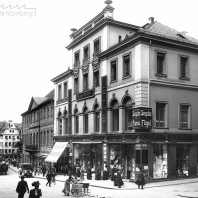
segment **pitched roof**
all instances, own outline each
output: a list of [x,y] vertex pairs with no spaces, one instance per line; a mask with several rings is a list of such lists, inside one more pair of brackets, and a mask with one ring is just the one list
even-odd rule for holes
[[151,33],[171,38],[181,40],[188,42],[195,43],[193,44],[198,44],[198,40],[189,36],[188,36],[185,34],[174,29],[160,23],[156,21],[157,22],[151,23],[153,24],[148,24],[144,26],[143,25],[143,30],[141,27],[141,31],[145,33]]

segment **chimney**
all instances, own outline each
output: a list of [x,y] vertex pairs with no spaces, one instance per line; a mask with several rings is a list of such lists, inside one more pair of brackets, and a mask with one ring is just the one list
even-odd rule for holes
[[154,17],[150,17],[149,20],[150,25],[152,23],[154,23]]

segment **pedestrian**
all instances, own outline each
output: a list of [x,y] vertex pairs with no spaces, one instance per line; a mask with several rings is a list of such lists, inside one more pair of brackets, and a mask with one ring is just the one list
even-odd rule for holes
[[81,165],[80,174],[80,180],[82,180],[83,182],[84,178],[84,173],[85,171],[83,165]]
[[72,167],[69,163],[68,168],[68,176],[72,176]]
[[77,163],[76,168],[76,176],[78,180],[80,177],[80,173],[81,175],[80,171],[80,167]]
[[44,166],[43,165],[41,169],[42,171],[43,177],[45,177],[46,169],[45,165]]
[[87,179],[90,180],[92,179],[92,174],[91,167],[92,166],[88,165],[87,170]]
[[140,185],[142,190],[143,188],[143,187],[145,184],[145,180],[143,171],[140,169],[138,176],[138,178],[136,182],[136,183],[138,186],[139,189],[140,187]]
[[71,176],[69,176],[68,180],[67,178],[64,185],[64,189],[61,191],[67,196],[69,196],[70,192],[70,184],[73,183],[73,177]]
[[55,185],[56,183],[55,179],[56,173],[55,167],[52,167],[51,169],[52,181]]
[[65,165],[65,171],[64,169],[65,173],[65,176],[68,175],[68,167],[69,166]]
[[37,171],[37,167],[35,165],[34,170],[34,174],[36,177]]
[[29,198],[40,198],[42,196],[42,192],[40,188],[39,190],[39,185],[40,185],[39,181],[36,181],[32,183],[32,186],[36,187],[35,188],[31,190],[30,191]]
[[46,176],[47,180],[46,187],[47,185],[48,183],[50,188],[51,186],[51,184],[52,176],[50,171],[49,170]]
[[26,189],[29,194],[29,190],[28,185],[26,181],[24,181],[24,177],[22,174],[21,179],[21,181],[19,181],[17,186],[16,191],[18,194],[18,198],[24,198],[24,195],[26,191]]
[[103,180],[108,180],[108,168],[107,163],[104,167],[103,172]]
[[98,166],[96,170],[95,176],[95,180],[101,180],[101,179],[102,165],[101,167],[100,162],[98,162]]
[[22,174],[22,168],[20,166],[18,172],[19,176],[23,175]]
[[122,180],[121,173],[122,175],[122,170],[118,170],[117,174],[115,174],[114,186],[118,186],[118,188],[122,188],[120,187],[125,184],[123,182]]

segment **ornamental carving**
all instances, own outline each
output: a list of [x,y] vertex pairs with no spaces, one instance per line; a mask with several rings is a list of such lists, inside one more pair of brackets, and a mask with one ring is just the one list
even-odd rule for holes
[[93,71],[97,70],[98,68],[99,70],[100,65],[100,61],[98,56],[94,55],[93,58],[92,63]]
[[74,64],[74,68],[73,72],[74,74],[74,78],[78,78],[79,74],[80,64],[80,62]]
[[88,73],[89,71],[89,60],[91,59],[88,58],[83,60],[82,71],[83,75]]

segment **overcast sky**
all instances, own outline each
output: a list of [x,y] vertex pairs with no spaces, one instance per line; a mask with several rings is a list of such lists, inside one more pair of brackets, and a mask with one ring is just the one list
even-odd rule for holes
[[[29,16],[11,16],[20,10],[7,8],[7,9],[0,8],[0,100],[0,121],[5,120],[12,120],[16,123],[22,120],[20,115],[27,110],[32,96],[43,97],[54,88],[54,84],[50,80],[66,70],[71,64],[71,53],[64,48],[69,44],[70,40],[71,28],[79,28],[98,14],[105,7],[104,0],[48,0],[20,1],[0,0],[0,6],[4,4],[4,8],[10,5],[13,7],[17,5],[21,6],[26,5],[26,8],[33,8],[29,9],[20,8],[22,12],[30,12]],[[156,21],[180,31],[187,31],[188,35],[198,39],[197,16],[197,12],[198,0],[168,0],[164,1],[154,0],[113,0],[114,14],[114,19],[120,21],[136,25],[141,26],[147,23],[150,16],[154,17]]]

